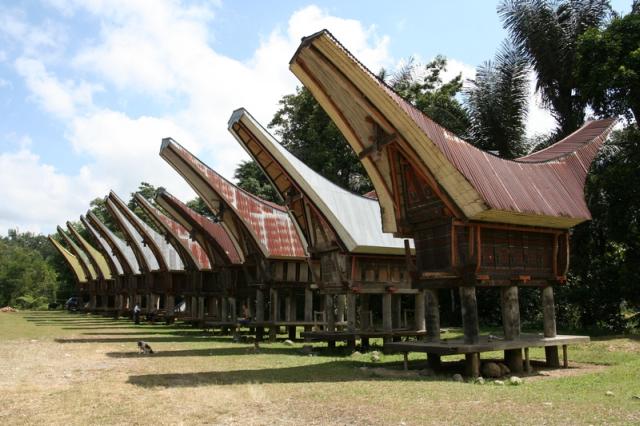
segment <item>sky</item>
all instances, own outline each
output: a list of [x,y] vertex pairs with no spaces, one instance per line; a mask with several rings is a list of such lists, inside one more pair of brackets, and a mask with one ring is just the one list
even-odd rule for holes
[[[393,70],[411,55],[423,64],[439,53],[447,57],[450,65],[445,79],[461,73],[465,79],[473,78],[475,67],[492,58],[506,36],[496,11],[497,0],[433,0],[388,2],[344,0],[313,1],[185,0],[0,0],[0,235],[11,229],[46,233],[55,232],[55,227],[86,212],[92,199],[105,196],[111,189],[125,199],[144,181],[164,188],[186,201],[196,194],[158,154],[162,137],[172,137],[228,179],[239,162],[249,158],[227,130],[227,122],[234,108],[245,107],[261,122],[266,125],[278,108],[278,100],[294,91],[299,83],[287,66],[301,38],[326,27],[374,73],[382,67]],[[532,90],[527,134],[546,132],[554,127],[553,119],[541,107]],[[632,0],[613,0],[614,10],[627,13]]]

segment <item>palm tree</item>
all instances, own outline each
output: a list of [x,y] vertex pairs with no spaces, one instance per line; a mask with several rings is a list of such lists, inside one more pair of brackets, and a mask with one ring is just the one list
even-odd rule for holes
[[528,105],[529,85],[528,74],[529,68],[527,59],[512,44],[504,43],[494,61],[488,61],[477,68],[475,79],[469,81],[470,85],[465,91],[465,96],[467,111],[471,122],[470,131],[471,141],[480,148],[491,151],[497,151],[502,158],[513,158],[526,154],[525,126]]
[[611,10],[608,0],[503,0],[498,8],[498,12],[516,47],[526,56],[537,75],[536,90],[540,92],[544,104],[549,107],[559,126],[556,133],[556,138],[562,138],[579,127],[584,122],[586,102],[579,93],[574,76],[577,40],[587,29],[600,26],[610,14]]

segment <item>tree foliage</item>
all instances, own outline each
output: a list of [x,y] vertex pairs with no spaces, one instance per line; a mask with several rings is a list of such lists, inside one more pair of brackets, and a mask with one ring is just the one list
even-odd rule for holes
[[586,101],[580,94],[579,87],[574,75],[576,67],[578,38],[589,29],[601,26],[609,15],[611,10],[608,0],[503,0],[497,9],[505,27],[509,32],[511,41],[528,59],[537,75],[536,88],[541,94],[544,105],[548,107],[559,126],[556,133],[556,141],[577,129],[584,122]]
[[640,112],[640,8],[637,2],[633,11],[624,17],[616,17],[606,29],[592,28],[587,31],[579,38],[576,74],[581,86],[581,90],[583,97],[591,106],[598,115],[605,116],[625,115],[629,119],[638,121]]
[[527,141],[525,137],[526,121],[528,105],[528,64],[526,58],[516,49],[511,45],[505,42],[494,61],[488,61],[477,68],[475,79],[470,81],[471,86],[465,90],[467,110],[470,118],[470,140],[481,149],[491,151],[497,151],[500,157],[512,159],[524,155],[527,151]]
[[567,287],[560,290],[561,305],[566,304],[565,316],[575,321],[577,326],[584,327],[594,326],[612,330],[620,330],[625,324],[624,317],[625,309],[637,311],[640,307],[640,186],[629,183],[640,182],[640,130],[634,126],[629,126],[625,129],[614,133],[606,148],[599,157],[588,177],[586,189],[586,197],[593,219],[578,226],[572,238],[571,278]]
[[234,177],[238,183],[239,187],[265,200],[277,203],[282,204],[281,198],[259,166],[255,161],[244,161],[239,164],[234,173]]
[[[363,167],[338,129],[309,91],[305,88],[297,88],[296,93],[284,96],[279,102],[280,107],[269,124],[281,141],[282,145],[311,168],[339,186],[361,193],[369,191],[372,187]],[[250,179],[255,177],[254,171],[261,172],[257,166],[243,166],[248,169]],[[264,177],[261,182],[269,183]]]

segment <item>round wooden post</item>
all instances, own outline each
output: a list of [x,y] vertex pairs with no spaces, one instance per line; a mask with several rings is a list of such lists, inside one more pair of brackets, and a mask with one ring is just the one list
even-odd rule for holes
[[[543,318],[544,332],[544,337],[556,337],[556,328],[555,309],[553,287],[551,286],[547,286],[542,289]],[[549,367],[560,367],[559,355],[557,346],[549,346],[545,348],[546,363]]]
[[[515,340],[519,339],[520,333],[520,317],[518,293],[518,287],[515,285],[501,288],[501,301],[504,336],[505,340]],[[522,349],[504,350],[505,362],[511,371],[515,373],[521,373],[523,369]]]
[[[437,289],[425,289],[425,305],[426,313],[425,317],[427,334],[425,339],[429,342],[440,342],[440,311],[438,293]],[[441,361],[440,355],[432,353],[427,353],[428,363],[431,368],[436,369],[440,367]]]
[[[297,320],[296,303],[295,295],[294,290],[290,290],[287,296],[287,307],[286,309],[287,321],[294,322]],[[288,330],[289,340],[295,340],[296,336],[296,325],[289,325]]]
[[[335,323],[334,300],[332,293],[325,295],[325,305],[326,327],[327,332],[336,332]],[[328,343],[328,347],[331,349],[335,348],[335,340],[329,338]]]
[[426,331],[425,302],[425,290],[420,290],[415,296],[415,307],[414,311],[415,317],[415,331]]
[[[264,305],[264,291],[259,287],[256,291],[256,300],[255,298],[256,303],[255,312],[256,312],[255,317],[256,322],[263,323],[265,318]],[[263,338],[264,331],[264,327],[261,325],[256,328],[256,340],[261,341]]]
[[[369,329],[371,324],[370,325],[369,294],[360,294],[360,330],[364,331]],[[369,345],[369,337],[361,337],[361,343],[363,350],[368,349]]]
[[[391,333],[393,328],[392,307],[392,293],[384,293],[383,296],[383,331],[386,333]],[[385,342],[389,341],[391,336],[385,336],[384,339]]]
[[464,340],[466,344],[475,344],[479,342],[479,326],[476,295],[476,286],[464,286],[459,288],[461,303],[462,319],[464,335]]
[[[355,333],[356,329],[356,294],[352,293],[347,293],[346,298],[347,306],[346,304],[347,328],[348,333]],[[355,349],[355,336],[350,336],[347,342],[350,349]]]
[[304,316],[304,321],[307,322],[313,322],[313,291],[310,289],[305,289],[305,293]]

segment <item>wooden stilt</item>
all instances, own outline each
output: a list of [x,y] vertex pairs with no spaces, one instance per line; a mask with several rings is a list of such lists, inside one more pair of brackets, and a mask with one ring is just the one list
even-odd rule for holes
[[408,352],[404,352],[403,355],[403,367],[404,371],[408,371]]
[[480,373],[480,353],[470,353],[465,355],[465,371],[467,376],[475,378],[475,377],[479,377]]
[[464,286],[459,288],[460,294],[462,313],[462,318],[465,344],[475,344],[479,342],[479,326],[476,295],[476,286]]
[[[543,320],[544,330],[544,337],[556,337],[556,331],[555,306],[554,300],[553,287],[547,286],[542,289]],[[559,360],[558,347],[556,346],[545,347],[545,353],[547,366],[556,368],[560,366]]]
[[[352,293],[348,293],[346,296],[347,331],[353,334],[356,330],[356,294]],[[347,342],[349,349],[354,350],[355,348],[355,338],[350,338]]]
[[415,296],[415,307],[414,311],[415,317],[415,323],[414,327],[416,331],[426,331],[425,302],[425,291],[419,291]]
[[[520,316],[518,294],[518,287],[514,285],[501,288],[501,301],[504,336],[505,340],[517,340],[520,335]],[[505,363],[513,373],[521,373],[523,370],[522,349],[504,350]]]
[[[335,324],[334,299],[332,294],[326,294],[325,297],[325,307],[326,325],[327,331],[333,332],[336,331]],[[328,340],[328,347],[331,349],[335,348],[335,340]]]
[[525,359],[525,369],[527,373],[531,373],[532,369],[531,368],[529,352],[529,348],[527,346],[525,349],[524,347]]
[[563,366],[564,368],[568,368],[569,367],[568,358],[568,352],[567,345],[562,345],[563,355]]
[[336,310],[337,314],[336,321],[341,323],[345,321],[346,295],[342,294],[340,294],[336,296]]

